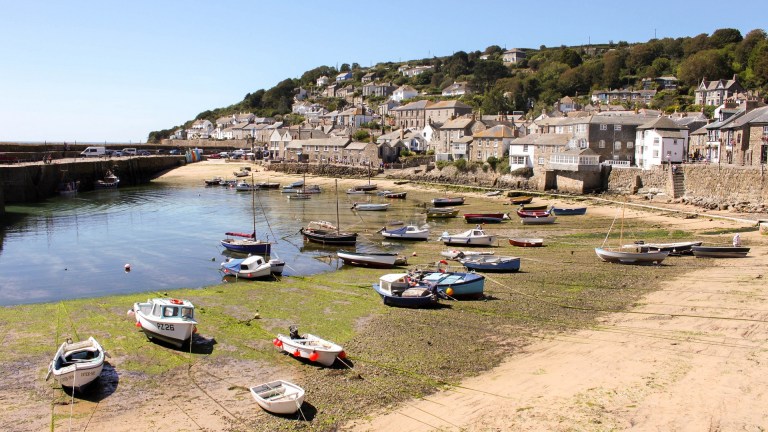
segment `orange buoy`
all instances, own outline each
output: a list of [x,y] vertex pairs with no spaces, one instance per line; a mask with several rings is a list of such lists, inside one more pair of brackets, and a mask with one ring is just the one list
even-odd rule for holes
[[343,360],[344,359],[347,357],[346,352],[342,350],[337,356],[338,358]]
[[314,362],[315,360],[316,362],[319,357],[319,354],[315,351],[313,351],[309,356],[309,360]]
[[135,325],[137,328],[141,328],[141,324],[138,320],[135,324]]
[[298,350],[295,350],[293,354],[295,357],[299,357],[301,356],[301,352],[297,349]]
[[450,287],[448,287],[445,292],[448,296],[452,296],[454,294],[454,290]]

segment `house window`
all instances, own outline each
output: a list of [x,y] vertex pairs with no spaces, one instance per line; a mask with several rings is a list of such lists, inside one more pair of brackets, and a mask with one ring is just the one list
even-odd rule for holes
[[632,141],[628,141],[630,142],[627,142],[627,148],[630,149],[634,147],[634,143]]
[[329,148],[330,147],[326,146],[325,147],[324,151],[326,151],[327,152]]
[[523,145],[523,152],[526,153],[528,152],[528,145]]
[[614,131],[621,131],[621,125],[617,125],[619,124],[615,125],[614,126]]
[[606,131],[607,129],[607,124],[601,124],[600,126],[600,130],[602,131]]
[[621,150],[621,141],[615,141],[614,146],[614,150]]
[[659,137],[655,137],[653,141],[654,144],[658,145],[660,141],[660,138]]
[[764,126],[763,129],[763,135],[768,135],[768,126]]
[[539,157],[538,160],[538,165],[544,165],[545,160],[544,157]]
[[659,156],[659,150],[653,150],[653,158],[658,158]]
[[522,156],[513,156],[512,159],[512,164],[515,165],[525,165],[526,163],[526,157]]
[[600,140],[598,146],[599,148],[604,149],[605,147],[605,140]]

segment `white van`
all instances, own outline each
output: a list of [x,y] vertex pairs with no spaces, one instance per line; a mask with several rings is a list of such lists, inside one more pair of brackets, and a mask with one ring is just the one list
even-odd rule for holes
[[90,146],[80,153],[81,156],[86,157],[98,157],[105,156],[106,152],[105,146]]
[[135,148],[125,148],[121,150],[123,156],[136,156],[137,154],[137,149]]

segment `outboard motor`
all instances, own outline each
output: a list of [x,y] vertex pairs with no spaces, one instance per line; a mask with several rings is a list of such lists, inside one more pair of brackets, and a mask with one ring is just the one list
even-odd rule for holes
[[291,339],[301,339],[301,337],[298,330],[298,325],[293,325],[289,326],[289,335]]

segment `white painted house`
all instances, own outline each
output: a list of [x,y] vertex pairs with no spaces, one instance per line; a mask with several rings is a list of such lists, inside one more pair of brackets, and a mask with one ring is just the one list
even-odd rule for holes
[[679,125],[667,117],[659,117],[638,127],[636,134],[635,161],[639,168],[648,169],[668,163],[680,163],[686,158],[688,145],[688,131],[686,127]]
[[398,102],[418,96],[418,92],[412,87],[407,85],[403,85],[394,91],[391,99]]

